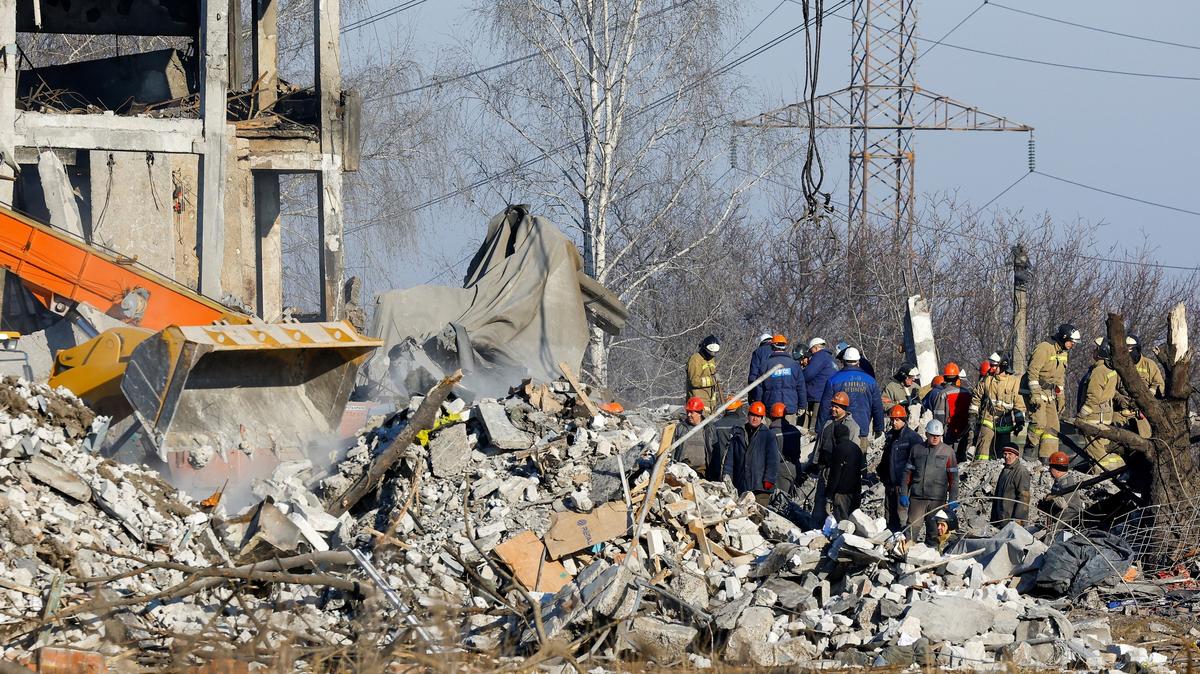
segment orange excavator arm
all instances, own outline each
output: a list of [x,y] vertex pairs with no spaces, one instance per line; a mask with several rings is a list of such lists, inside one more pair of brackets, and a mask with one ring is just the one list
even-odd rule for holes
[[222,320],[234,323],[247,323],[249,317],[206,297],[164,276],[137,264],[135,260],[114,255],[63,232],[44,225],[4,207],[0,207],[0,266],[20,278],[27,288],[49,309],[62,314],[59,304],[84,302],[130,325],[157,331],[172,325],[205,325]]

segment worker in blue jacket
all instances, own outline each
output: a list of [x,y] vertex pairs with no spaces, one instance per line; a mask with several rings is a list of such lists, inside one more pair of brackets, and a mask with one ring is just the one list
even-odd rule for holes
[[780,452],[774,434],[765,422],[766,409],[762,402],[754,402],[749,407],[748,423],[731,436],[731,442],[724,461],[722,477],[728,477],[738,493],[751,492],[771,492],[775,487],[779,474]]
[[816,421],[818,410],[827,381],[838,371],[833,356],[826,348],[826,341],[819,337],[814,337],[809,341],[807,354],[800,360],[806,385],[806,391],[808,410],[805,426],[811,430],[817,428]]
[[763,402],[768,409],[776,403],[783,403],[786,409],[785,417],[790,424],[796,424],[799,414],[806,412],[807,402],[806,385],[801,367],[788,350],[788,341],[784,335],[778,334],[772,337],[772,353],[763,363],[760,372],[752,372],[752,381],[778,364],[779,368],[755,388],[755,399]]
[[[759,346],[755,348],[752,354],[747,382],[747,384],[751,383],[764,371],[763,364],[773,351],[771,343],[774,335],[767,333],[763,333],[760,337]],[[751,402],[758,400],[757,396],[757,388],[750,392],[749,397]]]
[[845,392],[850,398],[850,412],[859,427],[859,444],[866,448],[869,429],[873,426],[874,435],[880,435],[885,431],[884,416],[880,392],[877,382],[873,377],[862,370],[859,364],[859,351],[854,347],[848,347],[842,353],[843,369],[829,379],[823,392],[817,421],[819,428],[829,418],[831,399],[836,392]]

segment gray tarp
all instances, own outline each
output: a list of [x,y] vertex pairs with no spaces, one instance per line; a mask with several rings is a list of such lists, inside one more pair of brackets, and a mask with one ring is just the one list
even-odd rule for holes
[[388,291],[377,297],[371,334],[386,342],[368,364],[367,377],[383,391],[403,396],[424,391],[433,379],[462,366],[466,373],[464,386],[479,395],[496,395],[526,376],[549,382],[560,377],[559,362],[565,362],[578,373],[590,333],[580,279],[581,259],[575,246],[555,225],[543,218],[529,215],[525,206],[511,206],[490,220],[486,237],[470,264],[462,288],[423,286]]

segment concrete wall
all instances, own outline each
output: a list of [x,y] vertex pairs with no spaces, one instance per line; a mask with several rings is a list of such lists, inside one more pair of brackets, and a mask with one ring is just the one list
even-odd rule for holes
[[163,153],[91,151],[89,155],[90,172],[91,234],[94,242],[119,253],[136,259],[139,263],[165,274],[174,274],[176,226],[172,204],[173,186],[169,161]]

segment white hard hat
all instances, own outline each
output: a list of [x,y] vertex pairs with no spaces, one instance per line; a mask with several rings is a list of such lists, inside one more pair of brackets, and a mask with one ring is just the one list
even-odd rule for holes
[[826,340],[820,337],[813,337],[808,343],[808,348],[812,348],[816,346],[822,346],[826,344]]
[[944,427],[941,421],[935,419],[928,422],[926,426],[926,431],[927,435],[935,435],[940,436],[944,435]]
[[918,378],[920,375],[919,369],[916,367],[912,367],[907,373],[907,375],[913,378]]
[[989,361],[995,363],[1000,363],[1002,359],[998,352],[993,352],[988,358]]
[[1125,342],[1127,346],[1133,346],[1138,344],[1138,340],[1131,336],[1127,336]]
[[842,359],[846,362],[859,362],[861,357],[859,351],[854,347],[847,347],[843,353]]
[[767,332],[760,334],[759,341],[761,342],[771,340],[774,334]]
[[937,519],[944,520],[948,522],[950,518],[948,514],[946,513],[945,509],[940,509],[935,513],[934,518]]
[[711,353],[715,354],[719,352],[720,348],[720,343],[710,343],[705,346],[706,350],[707,350]]

